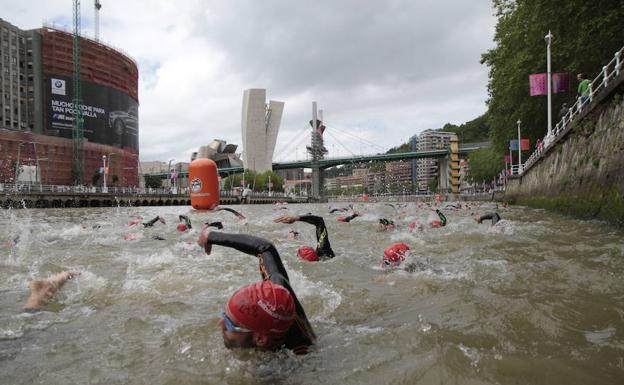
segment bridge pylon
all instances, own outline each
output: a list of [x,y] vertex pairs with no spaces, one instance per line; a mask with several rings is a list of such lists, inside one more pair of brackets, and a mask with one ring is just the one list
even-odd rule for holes
[[455,195],[459,194],[460,190],[460,178],[459,145],[457,136],[453,136],[450,141],[450,151],[449,155],[450,159],[449,166],[450,182],[451,192]]

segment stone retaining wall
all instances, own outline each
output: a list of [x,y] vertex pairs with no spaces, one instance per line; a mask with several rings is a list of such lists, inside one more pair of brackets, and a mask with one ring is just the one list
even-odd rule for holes
[[608,221],[620,227],[624,226],[624,102],[623,98],[624,88],[620,83],[598,105],[592,106],[588,114],[579,121],[573,123],[568,134],[553,147],[521,177],[511,179],[508,184],[505,198],[511,202],[536,207],[550,209],[581,218],[590,219],[596,218]]

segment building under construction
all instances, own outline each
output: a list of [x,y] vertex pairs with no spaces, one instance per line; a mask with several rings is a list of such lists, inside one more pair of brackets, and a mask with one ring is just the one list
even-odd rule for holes
[[73,33],[46,24],[41,29],[21,30],[0,18],[0,183],[24,182],[19,173],[25,167],[36,168],[36,182],[46,184],[73,184],[72,169],[73,161],[72,132],[74,117],[79,107],[83,120],[84,143],[81,164],[84,185],[97,180],[105,155],[109,169],[107,183],[119,186],[138,186],[138,125],[138,69],[135,61],[119,50],[84,36],[80,37],[80,76],[82,102],[78,107],[73,104]]

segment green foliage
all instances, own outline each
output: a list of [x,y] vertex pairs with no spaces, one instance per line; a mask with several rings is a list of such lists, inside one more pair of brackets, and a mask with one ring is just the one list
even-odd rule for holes
[[116,175],[112,175],[111,179],[112,181],[113,186],[115,184],[119,181],[119,177]]
[[624,18],[624,3],[619,1],[597,0],[590,2],[583,0],[570,0],[563,2],[544,0],[492,0],[498,19],[494,40],[497,46],[483,54],[481,61],[490,67],[488,89],[489,95],[487,120],[491,129],[491,139],[500,156],[506,151],[508,141],[517,136],[517,119],[522,121],[523,137],[529,138],[532,144],[546,134],[547,120],[546,96],[529,96],[528,74],[546,72],[546,45],[544,37],[550,29],[554,37],[551,46],[552,72],[569,72],[572,79],[569,92],[553,95],[553,126],[557,122],[558,110],[563,102],[574,103],[578,83],[574,80],[576,73],[585,72],[592,78],[596,76],[603,66],[611,60],[624,41],[624,30],[621,22]]
[[495,148],[490,146],[491,147],[482,148],[471,153],[468,164],[469,168],[468,177],[473,182],[479,183],[492,180],[493,177],[497,176],[504,167],[504,161],[503,156],[498,153]]
[[223,180],[223,187],[226,191],[236,187],[243,187],[241,182],[244,180],[244,184],[254,191],[268,191],[269,189],[268,183],[271,182],[271,191],[276,192],[283,192],[283,178],[274,172],[272,171],[267,171],[263,173],[257,173],[252,170],[247,170],[242,174],[231,175]]
[[435,130],[437,131],[448,132],[452,132],[457,134],[460,143],[471,143],[489,141],[489,126],[487,122],[487,114],[484,114],[468,122],[462,124],[458,126],[450,123],[445,124],[442,128]]
[[156,175],[144,175],[145,182],[145,186],[148,188],[160,188],[162,185],[162,178]]
[[399,153],[409,152],[411,151],[411,147],[409,142],[408,142],[392,148],[387,151],[386,154]]

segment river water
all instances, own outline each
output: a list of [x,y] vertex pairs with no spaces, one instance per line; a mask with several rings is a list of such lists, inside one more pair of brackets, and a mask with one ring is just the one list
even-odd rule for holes
[[[212,214],[194,212],[186,206],[91,209],[0,210],[0,384],[507,384],[623,384],[624,378],[624,240],[622,232],[599,222],[576,220],[518,206],[498,210],[506,222],[502,228],[475,223],[468,210],[445,210],[449,223],[445,228],[411,232],[405,226],[413,218],[425,222],[432,212],[427,208],[418,209],[414,204],[398,209],[381,203],[355,205],[363,215],[350,223],[339,223],[327,204],[274,206],[235,206],[249,218],[241,221],[225,211]],[[289,352],[230,351],[223,346],[218,320],[228,298],[237,288],[260,279],[256,258],[216,245],[209,257],[195,243],[200,222],[222,220],[228,232],[255,234],[272,240],[281,254],[295,290],[319,338],[310,355],[296,356]],[[271,222],[279,214],[310,212],[324,215],[336,259],[313,264],[296,259],[297,246],[315,243],[313,226],[302,223],[287,225]],[[67,283],[51,303],[38,313],[25,313],[20,310],[28,295],[28,281],[65,270],[79,270],[83,275]],[[381,270],[379,262],[384,248],[399,240],[410,245],[419,267],[415,272]],[[148,219],[160,214],[168,223],[148,228],[127,225],[136,214]],[[399,226],[394,232],[375,232],[375,224],[380,217],[394,218]],[[188,214],[195,225],[191,233],[176,232],[178,214]],[[301,240],[287,240],[289,229],[300,231]],[[491,203],[478,208],[481,212],[494,209]]]

